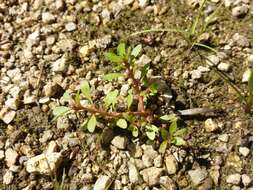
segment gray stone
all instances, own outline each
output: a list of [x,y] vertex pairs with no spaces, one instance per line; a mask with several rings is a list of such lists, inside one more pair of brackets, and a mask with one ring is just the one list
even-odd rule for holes
[[177,190],[177,187],[175,183],[172,179],[167,176],[161,176],[159,181],[160,185],[166,190]]
[[75,30],[76,30],[77,27],[75,23],[74,22],[70,22],[65,25],[65,29],[69,32],[71,32]]
[[176,173],[178,168],[178,164],[177,161],[173,155],[168,155],[167,157],[166,155],[165,162],[166,167],[168,174],[172,175],[170,174],[174,174]]
[[17,152],[11,148],[8,148],[5,152],[5,160],[8,167],[13,166],[11,165],[15,165],[16,161],[17,161],[18,157],[19,156]]
[[55,172],[59,168],[60,164],[62,161],[62,157],[61,153],[59,153],[53,152],[55,153],[46,154],[44,153],[31,158],[27,161],[26,170],[30,173],[38,173],[48,175],[50,175]]
[[191,73],[191,78],[194,80],[200,79],[202,76],[202,72],[198,70],[192,70]]
[[241,179],[241,175],[236,173],[237,174],[232,174],[228,176],[227,175],[226,181],[227,183],[237,185],[240,183]]
[[208,173],[205,169],[195,169],[197,170],[192,170],[188,171],[189,177],[190,175],[191,180],[196,187],[198,185],[207,177]]
[[159,168],[151,167],[149,168],[144,169],[139,173],[143,176],[143,180],[150,186],[153,186],[159,183],[159,179],[162,174],[164,170],[165,169]]
[[246,187],[249,185],[250,185],[250,184],[252,181],[251,177],[245,174],[244,173],[241,177],[243,185]]
[[67,60],[64,55],[63,57],[62,55],[62,57],[55,61],[52,65],[52,71],[57,72],[65,72],[67,69]]
[[248,82],[251,72],[251,69],[247,69],[243,74],[242,79],[243,84],[244,83]]
[[43,136],[38,140],[42,143],[44,143],[50,140],[53,136],[53,132],[50,130],[46,130],[48,131],[44,131]]
[[142,147],[144,151],[142,158],[143,163],[145,167],[149,167],[153,165],[154,159],[158,156],[158,152],[154,150],[152,146],[150,145],[142,145]]
[[238,6],[233,8],[232,11],[232,15],[235,17],[241,17],[245,16],[248,12],[249,11],[249,7],[246,5],[241,5],[243,6]]
[[204,124],[204,125],[206,132],[213,132],[217,130],[218,128],[219,130],[219,125],[212,119],[210,118],[206,120]]
[[100,175],[94,185],[93,190],[103,190],[108,189],[111,182],[111,180],[109,176],[101,175],[101,177]]
[[158,168],[162,167],[163,161],[163,159],[161,155],[158,155],[154,160],[154,166]]
[[214,55],[211,55],[207,57],[206,63],[210,66],[217,66],[219,64],[220,60],[218,56]]
[[43,12],[42,15],[42,22],[49,24],[54,22],[55,20],[55,16],[49,12]]
[[57,120],[57,124],[56,125],[58,129],[65,129],[65,130],[70,128],[71,127],[70,122],[67,116],[65,115],[66,116],[59,117]]
[[14,178],[13,174],[10,170],[6,170],[8,171],[4,174],[3,179],[3,183],[7,185],[11,184]]
[[111,142],[112,144],[113,145],[119,149],[126,149],[127,143],[128,145],[128,141],[127,137],[121,136],[116,136],[116,138],[115,136]]
[[131,183],[135,184],[139,182],[139,174],[138,170],[134,164],[130,161],[128,163],[129,175],[129,179]]
[[248,40],[245,36],[238,34],[240,33],[235,33],[232,37],[233,42],[237,45],[241,47],[248,47],[250,44],[249,38]]
[[217,68],[221,71],[228,72],[230,68],[230,64],[222,62],[218,65],[218,67]]
[[244,156],[245,157],[247,157],[249,155],[250,151],[250,149],[246,147],[239,147],[239,150],[240,154]]

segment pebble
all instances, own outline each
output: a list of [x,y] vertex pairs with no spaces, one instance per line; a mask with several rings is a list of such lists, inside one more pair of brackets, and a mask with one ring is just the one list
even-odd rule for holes
[[3,179],[3,183],[7,185],[11,184],[14,178],[13,174],[10,170],[6,170],[8,171],[4,174]]
[[0,150],[0,161],[4,159],[5,158],[4,151],[2,150]]
[[218,56],[214,55],[211,55],[207,57],[206,63],[210,66],[217,66],[219,64],[220,60]]
[[221,134],[223,135],[219,135],[218,139],[223,142],[228,142],[229,138],[229,135],[227,134]]
[[244,83],[248,82],[251,72],[251,69],[247,69],[243,74],[242,79],[243,84]]
[[175,183],[170,177],[166,176],[161,176],[159,180],[160,185],[166,190],[177,190],[177,187]]
[[49,12],[43,12],[42,15],[42,22],[47,23],[45,24],[50,24],[54,22],[55,20],[55,16]]
[[245,174],[244,173],[241,177],[243,185],[246,187],[249,185],[252,181],[251,177]]
[[9,111],[2,110],[6,108],[3,108],[0,113],[0,117],[1,119],[4,123],[8,124],[15,118],[16,114],[16,112],[12,110],[10,111]]
[[160,168],[152,167],[144,169],[139,173],[143,176],[143,180],[150,186],[151,186],[155,185],[159,183],[159,179],[162,174],[164,170],[165,169]]
[[199,185],[203,180],[207,177],[208,173],[205,169],[195,169],[197,170],[192,170],[188,171],[188,173],[192,181],[195,186]]
[[162,167],[163,161],[162,157],[163,156],[159,155],[154,159],[154,166],[158,168]]
[[154,159],[158,156],[158,152],[154,150],[152,146],[150,145],[142,145],[142,148],[144,152],[142,156],[143,165],[146,167],[149,167],[153,165],[154,161]]
[[8,148],[5,152],[5,160],[8,167],[12,167],[10,166],[15,165],[16,161],[17,161],[18,157],[19,156],[17,152],[11,148]]
[[204,129],[205,127],[206,132],[213,132],[217,130],[218,128],[219,130],[219,125],[212,119],[210,118],[206,120],[204,124]]
[[249,11],[249,7],[246,5],[242,5],[240,6],[234,7],[232,10],[232,15],[235,17],[241,17],[245,16],[248,12]]
[[99,176],[94,185],[93,190],[103,190],[108,189],[109,185],[110,185],[111,181],[110,177],[105,175],[100,175],[102,176]]
[[126,149],[128,142],[128,141],[127,137],[121,136],[116,136],[116,138],[115,136],[111,142],[112,144],[113,145],[119,149]]
[[232,37],[232,41],[237,45],[241,47],[248,47],[250,44],[249,38],[248,40],[245,36],[238,34],[240,33],[235,33]]
[[53,152],[55,153],[46,154],[44,153],[31,158],[27,161],[26,170],[30,173],[38,173],[48,175],[50,175],[55,172],[59,168],[60,164],[62,161],[62,157],[61,153],[59,153]]
[[131,183],[135,184],[139,182],[139,174],[138,170],[134,164],[130,161],[128,163],[129,175],[129,179]]
[[239,147],[239,150],[240,154],[244,156],[245,157],[247,157],[249,155],[250,151],[250,149],[246,147]]
[[52,63],[52,71],[57,72],[65,72],[67,69],[67,58],[66,60],[65,56],[63,56],[57,60],[56,61]]
[[165,162],[166,168],[169,175],[174,174],[177,172],[178,166],[178,165],[177,161],[173,155],[168,155],[167,157],[166,155]]
[[77,29],[77,27],[75,23],[74,22],[70,22],[65,25],[65,29],[69,32],[71,32]]
[[145,8],[149,3],[149,0],[139,0],[139,5],[141,8]]
[[194,80],[200,79],[202,76],[202,72],[198,70],[192,70],[191,73],[191,78]]
[[150,63],[152,61],[147,55],[143,54],[136,62],[136,64],[140,66],[141,67],[145,66],[145,65]]
[[252,54],[247,57],[247,61],[250,63],[253,63],[253,54]]
[[222,62],[218,65],[218,67],[217,68],[221,71],[228,72],[230,68],[230,64]]
[[240,183],[241,179],[241,175],[236,173],[237,174],[232,174],[228,176],[227,175],[226,181],[227,183],[237,185]]

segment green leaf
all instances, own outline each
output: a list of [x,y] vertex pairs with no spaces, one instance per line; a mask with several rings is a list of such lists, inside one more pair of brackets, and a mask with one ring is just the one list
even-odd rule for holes
[[143,79],[146,75],[148,71],[149,67],[149,64],[147,64],[143,66],[141,70],[141,79]]
[[72,98],[68,92],[65,92],[61,98],[62,101],[66,101],[67,102],[71,100]]
[[59,107],[55,107],[53,110],[53,115],[56,116],[52,119],[54,120],[70,111],[71,109],[69,107],[63,106],[57,106]]
[[160,119],[171,122],[177,121],[177,118],[175,114],[171,114],[167,115],[164,115],[160,117]]
[[129,113],[123,112],[125,113],[122,113],[124,120],[125,118],[128,122],[132,123],[134,120],[135,119],[133,115],[127,114]]
[[132,127],[132,129],[131,129],[133,137],[138,137],[139,131],[137,127]]
[[85,80],[85,81],[82,82],[80,87],[81,89],[82,94],[90,101],[91,104],[92,102],[91,95],[91,91],[90,87],[89,82]]
[[123,129],[126,129],[127,127],[127,121],[124,119],[119,119],[116,123],[117,126]]
[[159,85],[156,83],[152,83],[149,88],[151,92],[151,95],[153,95],[157,94]]
[[78,90],[75,95],[74,100],[75,98],[75,103],[78,104],[80,104],[80,98],[81,100],[80,95],[80,91]]
[[163,140],[167,140],[169,137],[169,132],[164,128],[162,128],[161,131],[161,136]]
[[109,92],[104,99],[105,107],[108,109],[111,104],[114,109],[114,107],[117,102],[118,90],[114,90],[114,91]]
[[96,123],[97,123],[95,115],[93,114],[89,120],[87,124],[87,128],[89,132],[93,133],[95,131]]
[[113,53],[106,53],[105,55],[106,59],[114,63],[119,63],[123,61],[122,57],[119,56]]
[[186,145],[186,142],[183,138],[179,137],[174,137],[172,143],[178,146]]
[[146,131],[146,133],[147,137],[151,140],[154,140],[156,135],[157,134],[153,131]]
[[146,133],[147,137],[151,140],[154,140],[156,135],[159,131],[159,129],[154,125],[147,125],[146,128]]
[[177,127],[177,121],[173,121],[170,126],[169,129],[169,133],[171,136],[174,135],[175,131],[176,133]]
[[120,43],[117,48],[117,54],[121,56],[124,56],[126,52],[125,45],[125,43]]
[[140,44],[138,45],[132,50],[131,55],[135,57],[137,57],[141,51],[142,49],[142,45]]
[[108,73],[110,74],[106,74],[103,78],[104,80],[111,81],[118,78],[122,76],[125,76],[121,73]]
[[172,135],[177,136],[182,136],[186,134],[187,130],[188,129],[185,128],[178,130]]
[[168,145],[168,141],[166,140],[165,140],[160,144],[159,148],[159,152],[163,154],[163,152],[164,154],[166,150]]
[[128,110],[130,108],[133,102],[133,97],[132,90],[130,90],[129,89],[127,98],[127,102]]

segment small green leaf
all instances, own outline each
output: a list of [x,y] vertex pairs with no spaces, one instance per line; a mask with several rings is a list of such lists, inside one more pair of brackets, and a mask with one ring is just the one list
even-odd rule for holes
[[185,128],[178,130],[172,135],[177,136],[181,136],[185,135],[185,134],[187,131],[187,129]]
[[132,90],[130,90],[129,89],[127,98],[127,102],[128,110],[130,108],[133,102],[133,97]]
[[95,131],[96,123],[97,123],[95,115],[93,114],[89,120],[87,124],[87,128],[89,132],[93,133]]
[[174,137],[172,143],[178,146],[186,145],[186,142],[183,138],[179,137]]
[[123,129],[126,129],[127,127],[127,123],[125,119],[119,119],[116,123],[117,126]]
[[133,115],[129,115],[129,114],[125,112],[125,113],[122,114],[124,119],[125,119],[129,122],[132,123],[134,120],[135,119]]
[[159,151],[159,152],[163,154],[163,152],[164,154],[167,148],[168,142],[169,141],[165,140],[160,144]]
[[68,92],[65,92],[61,98],[62,101],[66,101],[67,102],[71,100],[72,98]]
[[133,137],[138,137],[139,131],[137,127],[134,127],[131,129]]
[[137,57],[141,51],[142,49],[142,45],[140,44],[138,45],[132,50],[131,55],[135,57]]
[[177,121],[177,118],[175,114],[170,114],[168,115],[164,115],[160,117],[160,119],[171,122],[176,121]]
[[177,127],[177,121],[173,121],[170,126],[169,129],[169,133],[171,136],[174,135],[175,131],[176,133]]
[[117,48],[117,54],[121,56],[124,56],[126,52],[125,45],[125,43],[120,43]]
[[122,76],[125,76],[121,73],[108,73],[110,74],[106,74],[103,78],[104,80],[111,81],[118,78]]
[[153,131],[146,131],[146,133],[147,137],[151,140],[154,140],[156,135],[157,134]]
[[109,92],[104,99],[105,107],[108,109],[111,104],[114,109],[114,107],[117,102],[118,90],[114,90],[114,91]]
[[80,95],[80,90],[78,90],[75,95],[74,100],[75,98],[75,103],[78,104],[80,104],[80,98],[81,100]]
[[91,95],[91,91],[90,86],[88,82],[88,80],[87,82],[86,80],[82,82],[80,88],[81,86],[81,91],[84,96],[90,101],[91,104],[92,102]]
[[159,85],[156,83],[152,83],[149,88],[151,92],[151,95],[153,95],[157,94]]
[[123,61],[122,57],[119,56],[113,53],[106,53],[105,55],[106,59],[114,63],[119,63]]
[[169,132],[164,128],[162,128],[161,131],[161,136],[163,140],[167,140],[169,137]]
[[54,120],[70,111],[71,109],[69,107],[63,106],[57,106],[59,107],[55,107],[53,110],[53,115],[56,116],[52,119]]
[[141,79],[143,79],[146,75],[149,69],[149,64],[147,64],[143,66],[141,70]]

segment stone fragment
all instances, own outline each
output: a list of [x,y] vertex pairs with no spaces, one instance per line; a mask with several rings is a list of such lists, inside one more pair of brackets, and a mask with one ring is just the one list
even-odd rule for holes
[[204,125],[206,132],[213,132],[217,130],[218,128],[219,130],[219,125],[212,119],[210,118],[206,120],[204,124]]
[[178,167],[178,163],[174,156],[172,155],[168,155],[167,157],[166,155],[165,162],[166,168],[169,175],[174,174],[177,172]]
[[222,62],[218,65],[218,67],[217,68],[221,71],[228,72],[230,68],[230,64]]
[[62,157],[61,153],[59,153],[53,152],[55,153],[46,154],[44,153],[31,158],[27,161],[26,170],[30,173],[38,173],[48,175],[50,175],[55,172],[59,168],[60,164],[62,161]]
[[8,148],[5,152],[5,160],[8,167],[13,166],[11,165],[15,165],[16,161],[17,161],[18,157],[19,156],[17,152],[11,148]]
[[228,176],[227,175],[226,181],[227,183],[237,185],[240,183],[241,179],[241,175],[237,173],[236,174],[232,174]]
[[8,171],[4,174],[3,179],[3,183],[7,185],[11,184],[14,178],[13,174],[10,170],[6,170]]
[[16,111],[10,110],[9,112],[8,109],[6,107],[4,108],[0,111],[0,117],[3,122],[7,124],[8,124],[14,119],[16,115]]
[[245,36],[238,34],[240,33],[235,33],[232,37],[232,39],[235,45],[242,47],[248,47],[250,44],[249,38],[248,40]]
[[144,152],[142,156],[143,165],[146,167],[149,167],[153,165],[154,161],[154,159],[158,156],[158,152],[154,150],[152,146],[150,145],[142,145],[142,147],[144,151]]
[[188,171],[188,173],[192,181],[195,186],[199,185],[207,176],[208,174],[206,170],[204,169],[195,169],[197,170],[192,170]]
[[206,63],[210,66],[217,66],[219,64],[220,60],[218,56],[214,55],[211,55],[207,57]]
[[42,22],[49,24],[54,22],[55,20],[55,16],[49,12],[43,12],[42,15]]
[[246,147],[239,147],[239,150],[240,154],[244,156],[245,157],[247,157],[249,155],[250,151],[250,149]]
[[5,157],[4,151],[2,150],[0,150],[0,161],[4,159]]
[[160,185],[166,190],[177,190],[177,187],[175,183],[170,177],[166,176],[161,176],[159,181]]
[[93,190],[103,190],[107,189],[109,185],[111,182],[111,181],[110,177],[105,175],[101,175],[101,177],[100,175],[94,185]]
[[127,143],[128,145],[128,141],[127,137],[121,136],[116,136],[116,138],[115,136],[111,142],[112,144],[113,145],[119,149],[126,149]]
[[62,57],[55,61],[52,65],[52,71],[57,72],[65,72],[67,69],[67,60],[64,55],[63,57],[62,55]]
[[134,164],[130,161],[128,163],[129,174],[129,178],[130,182],[134,184],[138,183],[139,179],[139,174],[138,170]]
[[248,82],[250,76],[251,70],[252,69],[248,69],[243,73],[242,80],[243,84],[244,83]]
[[153,186],[159,183],[159,179],[162,174],[164,170],[165,169],[159,168],[151,167],[149,168],[144,169],[139,173],[143,176],[143,180],[150,186]]
[[74,22],[70,22],[65,25],[65,29],[69,32],[71,32],[75,30],[76,30],[77,27],[75,23]]
[[249,11],[249,7],[246,5],[240,5],[242,6],[237,6],[232,9],[232,15],[235,17],[241,17],[245,16],[248,12]]
[[252,181],[251,177],[245,174],[244,173],[241,177],[243,185],[246,187],[249,186]]

